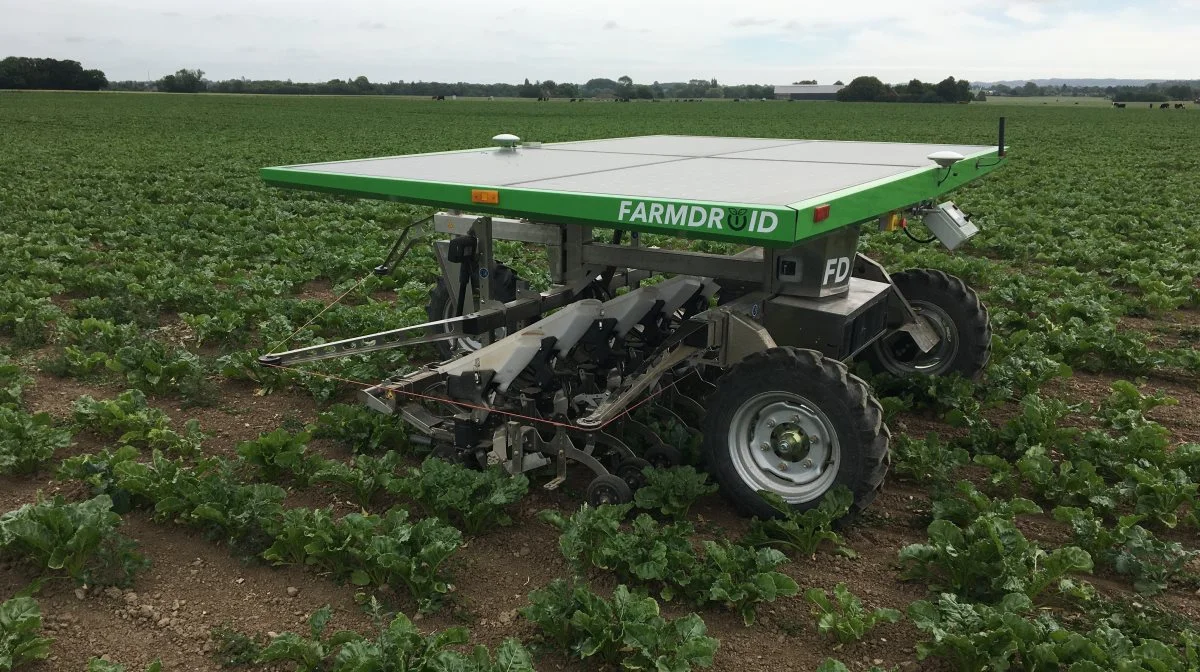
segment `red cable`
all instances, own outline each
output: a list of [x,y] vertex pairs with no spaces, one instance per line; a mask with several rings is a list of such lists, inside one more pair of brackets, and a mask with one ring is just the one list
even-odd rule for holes
[[[572,424],[559,422],[543,418],[525,415],[501,409],[458,401],[410,391],[386,388],[390,392],[423,399],[445,403],[455,406],[484,411],[537,423],[582,431],[597,431],[624,417],[664,392],[675,387],[679,383],[678,379],[667,386],[663,387],[630,406],[608,421],[591,429],[585,429]],[[261,364],[264,366],[301,373],[307,375],[314,375],[368,389],[372,389],[379,386],[353,380],[322,372],[299,369],[273,364]]]

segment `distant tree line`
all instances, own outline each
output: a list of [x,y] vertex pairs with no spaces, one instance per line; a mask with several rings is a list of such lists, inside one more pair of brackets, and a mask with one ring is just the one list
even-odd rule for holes
[[593,78],[582,84],[548,80],[532,81],[526,78],[522,84],[496,83],[491,84],[412,81],[372,82],[365,76],[313,83],[273,80],[234,79],[215,81],[203,79],[203,71],[184,69],[153,82],[119,81],[109,85],[109,90],[231,93],[254,94],[329,95],[381,95],[485,97],[564,98],[592,98],[596,97],[630,99],[695,98],[770,98],[774,96],[774,85],[720,85],[716,79],[694,79],[684,82],[637,84],[627,75],[614,80],[607,78]]
[[1171,100],[1178,101],[1190,101],[1195,99],[1197,95],[1197,89],[1187,84],[1175,84],[1163,87],[1157,84],[1151,84],[1145,87],[1121,87],[1115,90],[1111,96],[1115,102],[1166,102]]
[[[41,58],[9,57],[0,62],[0,89],[52,89],[142,91],[312,95],[377,95],[554,98],[614,98],[618,99],[711,98],[755,99],[774,97],[774,85],[722,85],[714,78],[672,82],[635,83],[630,76],[590,79],[581,84],[546,80],[524,80],[522,84],[412,81],[372,82],[365,76],[311,83],[282,80],[252,80],[244,78],[214,81],[205,78],[202,69],[182,69],[154,81],[108,81],[101,70],[86,70],[76,61]],[[989,96],[1082,96],[1107,97],[1119,102],[1191,100],[1200,94],[1200,80],[1151,83],[1145,86],[1040,86],[1033,81],[1017,87],[999,83],[982,88],[951,76],[935,84],[914,79],[906,83],[887,84],[872,75],[855,78],[837,94],[840,101],[950,103],[984,100]],[[802,79],[795,84],[817,84],[815,79]]]
[[180,69],[175,74],[163,76],[157,83],[157,89],[164,92],[179,93],[197,93],[206,91],[209,83],[203,79],[204,71],[197,69]]
[[974,99],[975,95],[968,80],[957,80],[951,76],[936,84],[922,82],[916,78],[905,84],[889,85],[872,76],[861,76],[854,79],[837,93],[837,100],[843,102],[903,102],[926,103],[947,103],[968,102]]
[[71,90],[99,90],[110,85],[104,73],[96,69],[84,69],[78,61],[43,58],[15,57],[0,59],[0,89],[48,89]]
[[1165,102],[1169,100],[1193,100],[1200,90],[1200,80],[1175,82],[1151,83],[1144,86],[1071,86],[1064,84],[1057,86],[1040,86],[1034,82],[1026,82],[1023,86],[1014,87],[1003,84],[996,84],[986,87],[991,96],[1028,97],[1040,96],[1071,97],[1106,97],[1118,102]]

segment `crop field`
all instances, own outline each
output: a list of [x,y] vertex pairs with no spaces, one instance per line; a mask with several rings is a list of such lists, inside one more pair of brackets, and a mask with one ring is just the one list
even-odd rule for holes
[[[1076,96],[1025,96],[1015,97],[991,96],[984,104],[1003,106],[1048,105],[1068,105],[1112,107],[1112,101],[1106,98],[1100,97]],[[1147,107],[1143,103],[1140,107]]]
[[[1066,105],[546,104],[356,98],[0,93],[0,669],[85,670],[143,670],[159,659],[164,670],[687,670],[709,665],[718,670],[1196,670],[1200,662],[1200,152],[1200,115]],[[741,519],[701,475],[687,467],[653,474],[631,507],[581,509],[583,477],[551,493],[544,476],[511,478],[432,460],[400,425],[357,404],[354,381],[371,382],[434,356],[423,348],[324,362],[304,374],[258,368],[255,357],[280,342],[296,346],[422,322],[438,264],[423,245],[389,278],[370,277],[402,226],[429,209],[267,188],[257,174],[265,166],[486,146],[497,132],[544,142],[661,133],[991,144],[999,115],[1008,116],[1009,165],[952,195],[983,231],[956,254],[864,225],[863,248],[893,271],[923,267],[954,273],[979,290],[996,332],[984,380],[870,378],[892,429],[891,468],[884,491],[858,521],[837,527],[845,503],[832,496],[820,510],[771,522]],[[546,282],[540,253],[513,244],[497,253],[535,285]],[[662,429],[683,450],[694,440],[682,427]]]

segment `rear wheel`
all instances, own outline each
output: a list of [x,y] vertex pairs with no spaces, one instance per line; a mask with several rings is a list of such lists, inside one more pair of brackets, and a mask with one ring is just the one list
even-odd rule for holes
[[880,338],[865,351],[864,360],[877,372],[887,372],[897,376],[958,374],[973,381],[980,378],[990,358],[991,332],[987,310],[974,291],[959,278],[937,270],[915,269],[892,274],[893,284],[911,305],[918,318],[925,321],[939,337],[939,341],[930,352],[922,353],[908,332],[899,331]]
[[[430,295],[430,300],[426,307],[427,316],[430,321],[444,320],[457,316],[457,295],[452,296],[445,278],[439,277]],[[461,338],[432,343],[441,358],[446,359],[459,353],[475,351],[491,342],[493,335],[465,335]],[[517,276],[511,269],[502,264],[497,264],[494,273],[491,274],[492,294],[495,299],[502,302],[513,301],[516,297],[516,286]],[[494,331],[495,339],[505,336],[505,330],[501,328]],[[443,328],[442,332],[448,332],[449,328]]]
[[719,379],[716,392],[707,400],[704,430],[704,450],[711,470],[722,491],[743,514],[767,518],[778,514],[757,492],[763,490],[777,494],[798,511],[816,507],[828,490],[843,484],[855,495],[851,513],[860,512],[874,499],[886,475],[889,433],[883,422],[883,409],[862,380],[850,374],[844,364],[811,350],[779,346],[744,358]]

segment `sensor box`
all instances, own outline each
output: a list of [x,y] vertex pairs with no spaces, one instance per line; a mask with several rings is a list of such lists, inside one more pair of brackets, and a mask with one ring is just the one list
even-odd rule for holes
[[978,233],[978,229],[958,207],[952,202],[947,201],[940,204],[935,208],[923,212],[923,220],[927,228],[950,250],[955,249]]

